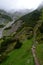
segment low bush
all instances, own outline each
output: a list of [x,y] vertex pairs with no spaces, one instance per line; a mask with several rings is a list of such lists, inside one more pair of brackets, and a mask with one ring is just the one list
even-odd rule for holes
[[16,41],[16,44],[14,48],[17,49],[19,49],[22,45],[22,44],[19,40],[18,38]]

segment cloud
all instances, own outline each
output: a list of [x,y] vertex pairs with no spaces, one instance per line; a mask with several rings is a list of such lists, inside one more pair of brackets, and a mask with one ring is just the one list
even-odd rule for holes
[[34,8],[34,9],[38,7],[39,5],[43,0],[0,0],[0,8],[3,9],[7,10],[16,9],[25,9],[23,8],[28,9]]

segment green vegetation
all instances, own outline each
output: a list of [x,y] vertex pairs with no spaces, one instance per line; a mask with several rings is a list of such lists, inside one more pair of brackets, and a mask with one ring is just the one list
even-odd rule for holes
[[3,41],[3,39],[0,39],[0,45]]
[[2,28],[10,21],[12,21],[11,15],[10,17],[7,12],[0,10],[0,28]]
[[0,13],[0,18],[2,18],[6,19],[10,21],[12,21],[12,18],[10,16],[6,15]]
[[42,42],[38,44],[36,48],[36,54],[38,58],[40,65],[43,65],[43,42]]
[[[41,11],[40,21],[41,20],[39,23],[40,23],[40,24],[37,24],[40,26],[38,29],[36,33],[37,35],[36,34],[37,39],[35,39],[39,42],[38,43],[36,47],[36,55],[39,61],[40,65],[43,65],[43,8]],[[42,25],[41,26],[40,25],[41,24]]]
[[8,44],[9,45],[14,42],[15,42],[14,38],[13,40],[12,37],[5,37],[4,35],[3,40],[3,42],[1,42],[1,46],[0,51],[1,49],[0,53],[2,54],[4,52],[6,52],[4,51],[8,48]]
[[33,42],[32,44],[32,39],[24,41],[22,47],[18,49],[13,50],[13,51],[8,54],[8,58],[6,59],[7,60],[2,63],[0,65],[34,65],[34,62],[32,54],[31,49]]
[[0,25],[0,28],[2,28],[6,25],[1,24],[3,25]]
[[10,26],[10,27],[3,29],[5,30],[9,30],[13,27]]
[[37,22],[39,19],[41,13],[39,12],[41,11],[36,10],[32,12],[26,15],[25,15],[19,19],[23,20],[24,23],[25,21],[25,26],[34,27],[37,23]]
[[[4,32],[5,36],[3,36],[3,40],[2,41],[0,40],[1,47],[0,48],[1,51],[0,52],[2,55],[0,55],[1,59],[0,60],[6,58],[7,55],[7,59],[3,60],[4,62],[3,61],[0,65],[35,65],[34,62],[33,56],[31,50],[33,44],[33,40],[35,45],[36,45],[36,55],[38,58],[40,64],[42,65],[43,63],[43,10],[38,10],[40,11],[36,10],[32,12],[23,16],[17,20],[12,24],[12,27],[14,23],[15,24],[19,24],[18,25],[17,27],[18,27],[17,30],[14,32],[14,30],[16,27],[16,25],[15,25],[13,29],[13,27],[12,28],[11,27],[7,28],[6,27]],[[22,20],[21,21],[23,22],[21,24],[22,24],[19,28],[18,26],[20,25],[18,21]],[[10,33],[10,31],[9,31],[11,28],[12,31],[13,33],[12,33],[7,35],[8,30],[9,32]],[[9,18],[5,15],[6,16],[2,16],[2,18],[11,19]],[[38,42],[38,44],[35,43]],[[33,39],[31,38],[34,37]]]

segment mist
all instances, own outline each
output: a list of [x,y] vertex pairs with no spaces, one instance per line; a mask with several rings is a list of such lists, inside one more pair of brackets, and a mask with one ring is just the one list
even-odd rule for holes
[[24,9],[36,9],[43,1],[43,0],[0,0],[0,9],[3,9],[7,11],[13,10],[17,11],[15,10]]

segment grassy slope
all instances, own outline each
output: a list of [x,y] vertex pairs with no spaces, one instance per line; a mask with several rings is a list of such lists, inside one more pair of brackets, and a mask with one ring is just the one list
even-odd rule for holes
[[43,43],[39,43],[41,44],[38,44],[36,50],[37,52],[36,53],[40,63],[40,65],[43,65]]
[[13,50],[9,55],[9,56],[6,61],[5,61],[1,64],[0,65],[35,65],[34,62],[33,57],[31,51],[31,47],[33,43],[32,44],[32,39],[24,41],[22,47],[19,49]]

